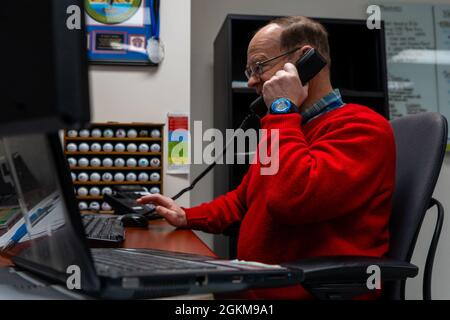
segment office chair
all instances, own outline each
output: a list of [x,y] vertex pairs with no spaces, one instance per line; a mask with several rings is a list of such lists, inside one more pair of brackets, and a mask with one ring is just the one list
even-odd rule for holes
[[437,206],[437,221],[425,264],[423,284],[423,300],[431,300],[431,281],[434,258],[443,222],[444,210],[440,202],[432,198],[433,193],[443,161],[447,140],[447,119],[438,113],[422,113],[415,115],[407,116],[391,121],[396,143],[397,158],[396,171],[396,183],[393,199],[393,208],[390,221],[390,249],[386,258],[344,256],[311,258],[291,263],[290,266],[300,271],[302,275],[302,286],[318,298],[331,300],[348,299],[371,292],[367,286],[367,279],[371,276],[367,272],[368,267],[372,265],[378,266],[381,272],[382,288],[382,299],[399,300],[405,300],[405,287],[406,279],[417,275],[419,269],[410,263],[420,229],[425,215],[431,207]]

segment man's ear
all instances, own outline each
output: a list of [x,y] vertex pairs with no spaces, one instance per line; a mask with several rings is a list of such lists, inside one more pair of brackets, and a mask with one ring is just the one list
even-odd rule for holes
[[313,47],[309,45],[305,45],[301,47],[300,52],[301,52],[300,57],[301,57],[309,50],[313,48]]
[[308,45],[302,45],[300,49],[293,54],[296,54],[292,57],[294,57],[294,61],[293,62],[294,64],[310,49],[312,49],[312,46]]

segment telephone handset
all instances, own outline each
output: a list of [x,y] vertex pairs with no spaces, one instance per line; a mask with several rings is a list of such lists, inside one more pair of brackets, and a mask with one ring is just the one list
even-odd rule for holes
[[[307,83],[315,76],[325,67],[327,63],[325,59],[318,51],[313,48],[311,48],[303,54],[300,58],[295,64],[295,65],[299,73],[300,80],[304,86]],[[251,103],[250,108],[251,112],[255,113],[260,118],[267,114],[267,107],[262,96]]]
[[[295,64],[299,73],[302,84],[306,84],[326,66],[326,60],[319,52],[312,48],[303,54],[301,58]],[[242,122],[239,128],[245,130],[248,124],[247,121],[255,115],[261,118],[267,114],[267,107],[264,102],[263,97],[260,97],[250,104],[250,112]],[[192,181],[191,185],[183,189],[171,199],[175,200],[182,196],[185,193],[193,189],[198,182],[210,171],[216,166],[216,160],[212,163]],[[234,139],[234,135],[226,145],[224,149],[216,158],[216,159],[220,157],[225,153],[227,148]]]

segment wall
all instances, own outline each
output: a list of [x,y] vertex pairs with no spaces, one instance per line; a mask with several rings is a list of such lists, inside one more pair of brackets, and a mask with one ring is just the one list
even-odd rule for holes
[[[167,112],[190,112],[190,47],[191,43],[190,34],[191,4],[189,0],[163,0],[161,6],[161,38],[165,45],[166,59],[158,68],[140,67],[129,67],[97,66],[91,67],[91,89],[93,120],[97,122],[115,121],[124,122],[151,122],[166,123]],[[166,195],[174,195],[189,182],[189,176],[171,176],[164,173]],[[185,195],[179,202],[183,206],[190,206],[189,195]],[[166,169],[168,160],[164,159]],[[167,152],[167,145],[164,150]]]
[[[371,2],[363,0],[343,0],[339,1],[325,0],[284,0],[276,2],[269,0],[192,0],[191,52],[192,56],[191,87],[191,120],[203,120],[203,128],[213,127],[213,42],[227,14],[231,13],[240,14],[285,15],[302,15],[315,17],[346,18],[363,19],[367,17],[365,10]],[[435,261],[435,271],[433,279],[433,293],[435,298],[442,299],[450,299],[450,239],[450,224],[446,221],[443,228],[443,232]],[[433,229],[434,216],[430,215],[424,222],[424,226],[419,237],[417,249],[412,261],[422,267]],[[435,194],[438,199],[442,201],[446,209],[450,213],[450,199],[447,195],[447,190],[450,190],[450,157],[446,156],[444,165]],[[191,201],[192,205],[211,200],[213,196],[213,178],[211,173],[191,193]],[[421,285],[422,275],[407,282],[407,299],[421,299]],[[397,2],[416,3],[435,3],[435,1],[422,0],[392,1],[373,1],[377,3],[393,3]],[[202,166],[193,166],[191,170],[192,177],[201,170]],[[212,245],[212,236],[204,238]],[[441,3],[445,0],[435,0]]]

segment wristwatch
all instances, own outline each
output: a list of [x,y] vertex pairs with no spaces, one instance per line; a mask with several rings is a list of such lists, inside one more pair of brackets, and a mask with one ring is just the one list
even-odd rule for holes
[[270,114],[282,114],[299,113],[299,109],[298,108],[294,103],[289,100],[285,98],[279,98],[272,103],[270,110]]

